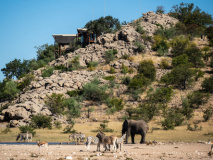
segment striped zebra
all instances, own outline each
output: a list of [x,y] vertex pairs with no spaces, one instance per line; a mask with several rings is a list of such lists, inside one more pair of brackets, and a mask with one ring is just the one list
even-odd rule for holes
[[69,141],[74,140],[74,141],[77,140],[77,142],[81,141],[85,139],[85,134],[81,133],[75,133],[70,135],[69,136]]
[[88,136],[86,141],[87,151],[90,150],[90,145],[91,143],[98,144],[99,143],[99,139],[97,137],[89,136]]
[[25,133],[19,133],[16,139],[17,142],[20,138],[20,141],[24,140],[24,143],[26,139],[28,143],[30,139],[31,143],[32,141],[32,133],[27,133],[29,132]]
[[[123,148],[123,144],[124,140],[126,136],[126,133],[124,134],[123,135],[121,138],[117,138],[116,144],[117,143],[119,147],[120,145],[120,150],[121,152],[121,148]],[[122,146],[122,147],[121,147],[121,146]]]

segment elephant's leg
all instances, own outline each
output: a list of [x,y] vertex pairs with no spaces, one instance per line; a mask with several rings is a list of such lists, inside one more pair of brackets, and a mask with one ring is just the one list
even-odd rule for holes
[[134,138],[135,134],[131,134],[132,145],[133,143],[134,145]]
[[145,138],[146,134],[144,133],[141,134],[141,139],[140,143],[143,144],[141,143],[145,143]]

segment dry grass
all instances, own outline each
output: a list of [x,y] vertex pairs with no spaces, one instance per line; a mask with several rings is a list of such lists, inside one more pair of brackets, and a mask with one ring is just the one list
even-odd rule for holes
[[[148,132],[146,139],[149,141],[150,140],[155,140],[158,142],[170,142],[168,141],[177,142],[191,142],[204,141],[208,141],[209,139],[213,141],[213,137],[212,134],[209,135],[211,136],[205,136],[204,134],[212,133],[213,133],[213,123],[211,122],[204,122],[206,123],[202,123],[198,124],[198,126],[202,126],[202,130],[200,131],[188,131],[186,130],[187,126],[186,125],[178,127],[177,127],[173,130],[168,130],[168,131],[160,129],[161,130],[154,130],[152,134],[151,131]],[[63,134],[63,129],[57,130],[59,129],[51,129],[53,130],[45,129],[38,129],[34,131],[36,131],[36,135],[33,139],[33,141],[39,140],[43,141],[54,142],[68,142],[68,138],[69,134]],[[98,133],[94,132],[91,132],[91,130],[97,129],[101,123],[97,122],[88,122],[86,123],[76,123],[74,129],[80,132],[85,133],[87,137],[88,136],[90,135],[94,136]],[[6,128],[1,128],[0,132],[0,141],[15,141],[16,139],[16,135],[18,134],[19,130],[18,128],[12,128],[10,133],[6,134],[2,134],[1,131],[5,129]],[[121,134],[122,122],[109,122],[108,127],[115,130],[114,131],[113,133],[106,133],[106,135],[111,135],[113,134],[117,136],[121,136]],[[160,125],[156,125],[156,123],[149,123],[150,130],[152,127],[156,127],[160,128],[161,126]],[[136,142],[137,144],[140,140],[140,136],[136,134]],[[130,139],[129,137],[129,141],[130,143]],[[65,127],[64,125],[63,128]]]

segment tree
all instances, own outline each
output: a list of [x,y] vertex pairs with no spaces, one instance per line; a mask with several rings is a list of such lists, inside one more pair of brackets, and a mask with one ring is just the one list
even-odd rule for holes
[[45,44],[43,45],[38,47],[34,47],[38,50],[36,51],[37,53],[37,61],[43,60],[44,61],[47,63],[53,60],[54,58],[54,45],[51,45]]
[[103,33],[111,33],[116,31],[120,29],[121,27],[120,23],[118,19],[114,18],[111,16],[105,16],[107,17],[102,17],[98,19],[91,21],[90,21],[85,25],[85,29],[86,27],[90,33],[91,32],[95,34],[97,34],[97,36],[101,35]]
[[175,18],[176,18],[181,22],[187,25],[195,24],[201,27],[206,27],[208,25],[212,24],[212,18],[210,14],[206,13],[199,8],[200,7],[196,7],[195,8],[193,3],[183,3],[183,2],[179,5],[177,5],[173,6],[171,12],[170,10],[170,15]]
[[155,12],[157,13],[155,14],[164,14],[165,12],[164,6],[157,6],[157,8]]
[[75,98],[71,98],[65,101],[65,105],[68,109],[68,117],[69,115],[71,119],[74,118],[76,118],[80,116],[81,112],[81,107],[82,107],[79,103]]
[[138,69],[139,74],[143,74],[144,76],[152,81],[154,81],[156,76],[156,71],[155,67],[153,63],[153,61],[143,61],[141,62],[140,63]]
[[31,123],[30,125],[34,128],[40,128],[38,129],[43,128],[47,128],[52,129],[52,122],[51,124],[52,118],[41,114],[36,114],[38,115],[33,115],[31,119]]
[[165,75],[161,78],[161,82],[168,84],[171,84],[181,88],[186,89],[186,86],[190,84],[191,81],[192,83],[193,77],[195,74],[195,72],[191,69],[190,69],[188,64],[184,65],[185,64],[182,64],[178,66],[174,68],[173,68],[171,72]]
[[202,83],[202,88],[203,88],[205,92],[213,93],[213,74],[211,77],[207,78],[205,78],[205,79]]
[[64,110],[65,106],[64,102],[65,98],[64,99],[63,94],[59,94],[53,93],[53,94],[49,96],[47,95],[45,102],[45,103],[49,109],[52,113],[53,114],[62,114],[62,113]]
[[206,34],[208,39],[211,46],[213,46],[213,26],[209,26],[205,31],[205,35]]

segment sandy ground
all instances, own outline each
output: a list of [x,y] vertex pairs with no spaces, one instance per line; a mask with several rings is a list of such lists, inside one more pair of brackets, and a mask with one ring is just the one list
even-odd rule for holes
[[[118,150],[117,152],[108,151],[104,152],[96,152],[96,145],[90,145],[90,151],[86,151],[85,145],[50,145],[47,152],[45,148],[41,148],[41,152],[39,155],[39,150],[38,146],[34,145],[0,145],[0,159],[6,160],[8,159],[13,160],[20,159],[25,160],[23,159],[30,160],[47,160],[66,159],[89,160],[89,159],[106,160],[111,159],[109,160],[117,159],[128,160],[135,159],[133,160],[152,159],[209,159],[213,159],[207,154],[210,150],[210,144],[194,143],[184,143],[178,142],[180,143],[161,143],[156,145],[136,144],[124,144],[124,147],[122,151]],[[103,148],[101,144],[101,151],[103,151]]]

